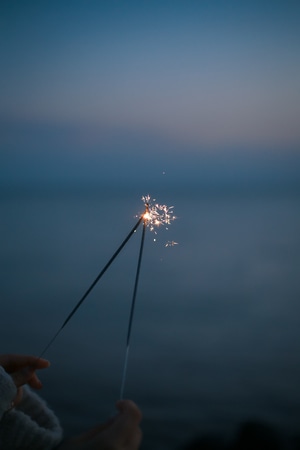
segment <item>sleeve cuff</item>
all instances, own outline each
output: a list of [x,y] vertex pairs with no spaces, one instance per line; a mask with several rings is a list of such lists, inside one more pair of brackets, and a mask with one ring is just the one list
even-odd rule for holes
[[49,409],[47,405],[38,395],[33,392],[25,385],[23,388],[23,397],[22,402],[18,406],[7,413],[2,420],[0,430],[0,440],[6,450],[13,450],[17,448],[22,448],[22,450],[31,450],[36,449],[51,450],[57,447],[61,441],[63,436],[62,430],[58,420],[54,413]]

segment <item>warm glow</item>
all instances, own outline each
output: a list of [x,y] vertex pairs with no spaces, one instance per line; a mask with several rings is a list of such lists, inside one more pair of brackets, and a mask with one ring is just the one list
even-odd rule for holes
[[143,216],[144,220],[149,221],[147,220],[151,220],[151,216],[149,212],[147,211],[146,211]]
[[[150,231],[154,231],[155,234],[157,234],[156,229],[157,228],[165,224],[165,229],[168,230],[167,225],[170,225],[172,221],[176,219],[176,217],[173,213],[173,206],[169,207],[166,205],[157,204],[155,199],[151,199],[150,195],[142,196],[142,199],[145,205],[146,209],[142,216],[146,224],[150,229]],[[173,246],[169,243],[174,241],[170,241],[169,240],[166,246]]]

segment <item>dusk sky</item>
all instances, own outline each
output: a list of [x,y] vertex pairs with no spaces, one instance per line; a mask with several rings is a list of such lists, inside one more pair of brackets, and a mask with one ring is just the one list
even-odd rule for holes
[[250,160],[265,167],[274,164],[292,173],[299,161],[300,127],[300,2],[290,0],[274,1],[190,1],[128,1],[2,1],[0,9],[1,82],[0,87],[1,161],[0,176],[8,181],[22,179],[73,176],[83,173],[86,178],[95,178],[125,172],[134,177],[134,170],[141,171],[145,163],[152,169],[156,160],[158,173],[168,169],[168,162],[175,161],[172,167],[184,165],[188,177],[189,166],[195,176],[197,163],[201,177],[201,157],[205,168],[211,157],[213,161],[239,160],[246,168]]

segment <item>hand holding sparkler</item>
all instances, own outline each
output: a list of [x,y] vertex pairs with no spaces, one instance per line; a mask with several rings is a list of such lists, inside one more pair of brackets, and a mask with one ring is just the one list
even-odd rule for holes
[[3,448],[26,448],[58,448],[62,450],[105,450],[109,449],[120,450],[138,450],[142,436],[140,425],[142,415],[136,404],[129,400],[119,401],[116,405],[118,412],[115,417],[111,418],[105,423],[92,428],[87,432],[62,442],[63,431],[55,414],[37,394],[28,389],[23,394],[22,387],[26,384],[35,389],[40,389],[42,385],[34,371],[49,367],[49,361],[29,355],[11,354],[0,355],[0,414],[1,418],[0,431],[0,438]]
[[71,439],[63,443],[57,450],[104,450],[108,449],[122,450],[126,448],[126,450],[138,450],[142,439],[142,433],[139,425],[141,421],[142,415],[138,407],[131,400],[124,400],[116,403],[116,406],[119,412],[114,418],[108,420],[105,424],[101,424],[77,437]]
[[37,359],[35,356],[27,355],[9,354],[0,355],[0,365],[11,377],[16,387],[16,395],[12,402],[11,407],[12,408],[16,406],[21,402],[23,394],[22,387],[27,384],[34,389],[41,389],[42,384],[37,375],[36,370],[44,369],[49,367],[50,365],[49,361],[42,359]]

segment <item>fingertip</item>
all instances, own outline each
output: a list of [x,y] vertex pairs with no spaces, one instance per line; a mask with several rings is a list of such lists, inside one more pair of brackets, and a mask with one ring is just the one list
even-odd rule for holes
[[124,400],[119,400],[117,401],[116,401],[115,405],[118,411],[119,409],[119,411],[123,408]]
[[40,358],[39,357],[39,361],[40,361],[44,364],[50,366],[51,364],[49,360],[48,359]]
[[42,369],[50,367],[51,364],[50,361],[42,358],[37,358],[35,362],[35,368],[37,368]]
[[140,410],[136,404],[131,400],[127,399],[123,400],[120,400],[116,402],[116,407],[121,414],[126,414],[130,415],[138,424],[142,419],[142,414]]
[[120,408],[124,408],[131,405],[136,405],[132,400],[128,399],[119,399],[116,403],[116,405],[119,409],[120,406]]
[[126,400],[122,399],[123,400],[118,400],[115,405],[116,405],[116,407],[119,412],[123,412],[128,406],[131,401],[130,400]]
[[28,380],[28,383],[32,388],[37,390],[42,389],[43,385],[42,383],[35,373],[34,373],[32,377]]

